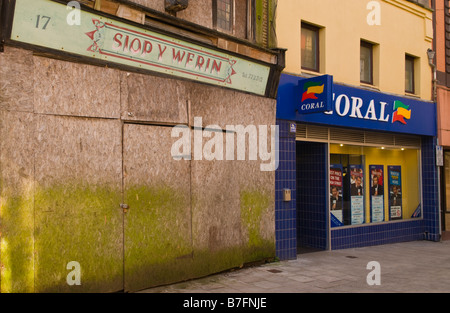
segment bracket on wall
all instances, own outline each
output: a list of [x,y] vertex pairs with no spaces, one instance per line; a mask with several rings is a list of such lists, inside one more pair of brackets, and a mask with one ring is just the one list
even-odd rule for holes
[[177,14],[175,13],[177,12],[186,9],[188,6],[188,0],[165,0],[165,10],[169,13],[173,15]]

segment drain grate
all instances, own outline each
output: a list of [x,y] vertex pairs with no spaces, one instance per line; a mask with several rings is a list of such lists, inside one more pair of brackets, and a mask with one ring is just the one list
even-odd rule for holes
[[346,258],[348,258],[355,259],[359,257],[354,256],[346,256]]

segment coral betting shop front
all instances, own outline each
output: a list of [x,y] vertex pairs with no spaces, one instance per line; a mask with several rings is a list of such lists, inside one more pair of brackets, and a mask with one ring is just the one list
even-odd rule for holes
[[333,83],[333,77],[328,75],[308,79],[282,73],[277,98],[277,122],[280,131],[279,154],[279,166],[276,173],[276,228],[277,256],[281,259],[295,259],[299,249],[306,247],[320,249],[340,249],[415,240],[440,240],[439,206],[438,197],[438,176],[436,162],[437,132],[435,103],[415,98],[390,94]]

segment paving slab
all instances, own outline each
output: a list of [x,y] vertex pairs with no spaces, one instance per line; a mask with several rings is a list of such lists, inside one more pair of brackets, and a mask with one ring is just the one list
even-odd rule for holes
[[[142,290],[141,293],[274,293],[282,292],[287,293],[393,293],[450,293],[450,241],[433,242],[429,241],[413,241],[409,242],[340,250],[311,252],[297,255],[297,259],[264,264],[257,266],[247,267],[185,282]],[[376,268],[367,266],[372,261],[379,263],[378,274],[380,285],[369,284],[368,281],[375,282],[375,272]]]

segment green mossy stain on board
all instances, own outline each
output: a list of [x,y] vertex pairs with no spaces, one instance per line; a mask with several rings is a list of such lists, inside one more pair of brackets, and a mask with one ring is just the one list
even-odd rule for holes
[[272,203],[270,200],[274,198],[262,191],[256,190],[245,190],[240,193],[241,213],[241,217],[242,223],[248,234],[248,240],[247,245],[244,249],[244,254],[245,262],[251,262],[260,260],[266,258],[273,257],[275,254],[275,244],[274,240],[267,239],[262,236],[261,226],[264,216],[268,211]]
[[129,207],[125,217],[125,265],[126,289],[134,290],[146,287],[150,284],[172,282],[178,275],[182,278],[186,277],[184,263],[192,257],[191,221],[189,189],[183,191],[164,185],[155,185],[153,186],[131,186],[126,189],[125,200]]
[[[271,197],[260,191],[241,191],[241,221],[248,235],[248,242],[243,246],[238,245],[216,251],[199,250],[193,247],[191,233],[190,192],[182,192],[166,186],[135,186],[126,190],[125,201],[131,209],[124,215],[118,204],[122,203],[120,188],[97,186],[80,183],[68,183],[45,188],[39,188],[20,197],[3,195],[0,204],[2,235],[2,292],[99,292],[120,291],[129,281],[130,291],[203,276],[241,266],[246,263],[273,257],[275,253],[274,241],[266,239],[261,235],[261,221],[271,204]],[[70,271],[66,266],[69,261],[78,261],[81,267],[81,286],[69,286],[65,280]],[[122,273],[125,263],[125,279]]]
[[14,292],[15,293],[26,293],[34,291],[34,273],[33,246],[34,242],[33,237],[33,196],[31,192],[24,192],[23,196],[2,194],[0,200],[0,225],[1,241],[0,245],[1,249],[0,253],[1,259],[0,271],[1,275],[1,284],[0,289],[2,293]]
[[[102,292],[117,291],[122,289],[123,271],[123,255],[122,212],[119,206],[121,198],[120,189],[104,186],[99,186],[77,183],[58,185],[43,189],[38,187],[35,196],[35,262],[36,292]],[[81,273],[81,285],[69,286],[65,280],[71,269],[67,269],[67,265],[71,260],[80,263]]]

